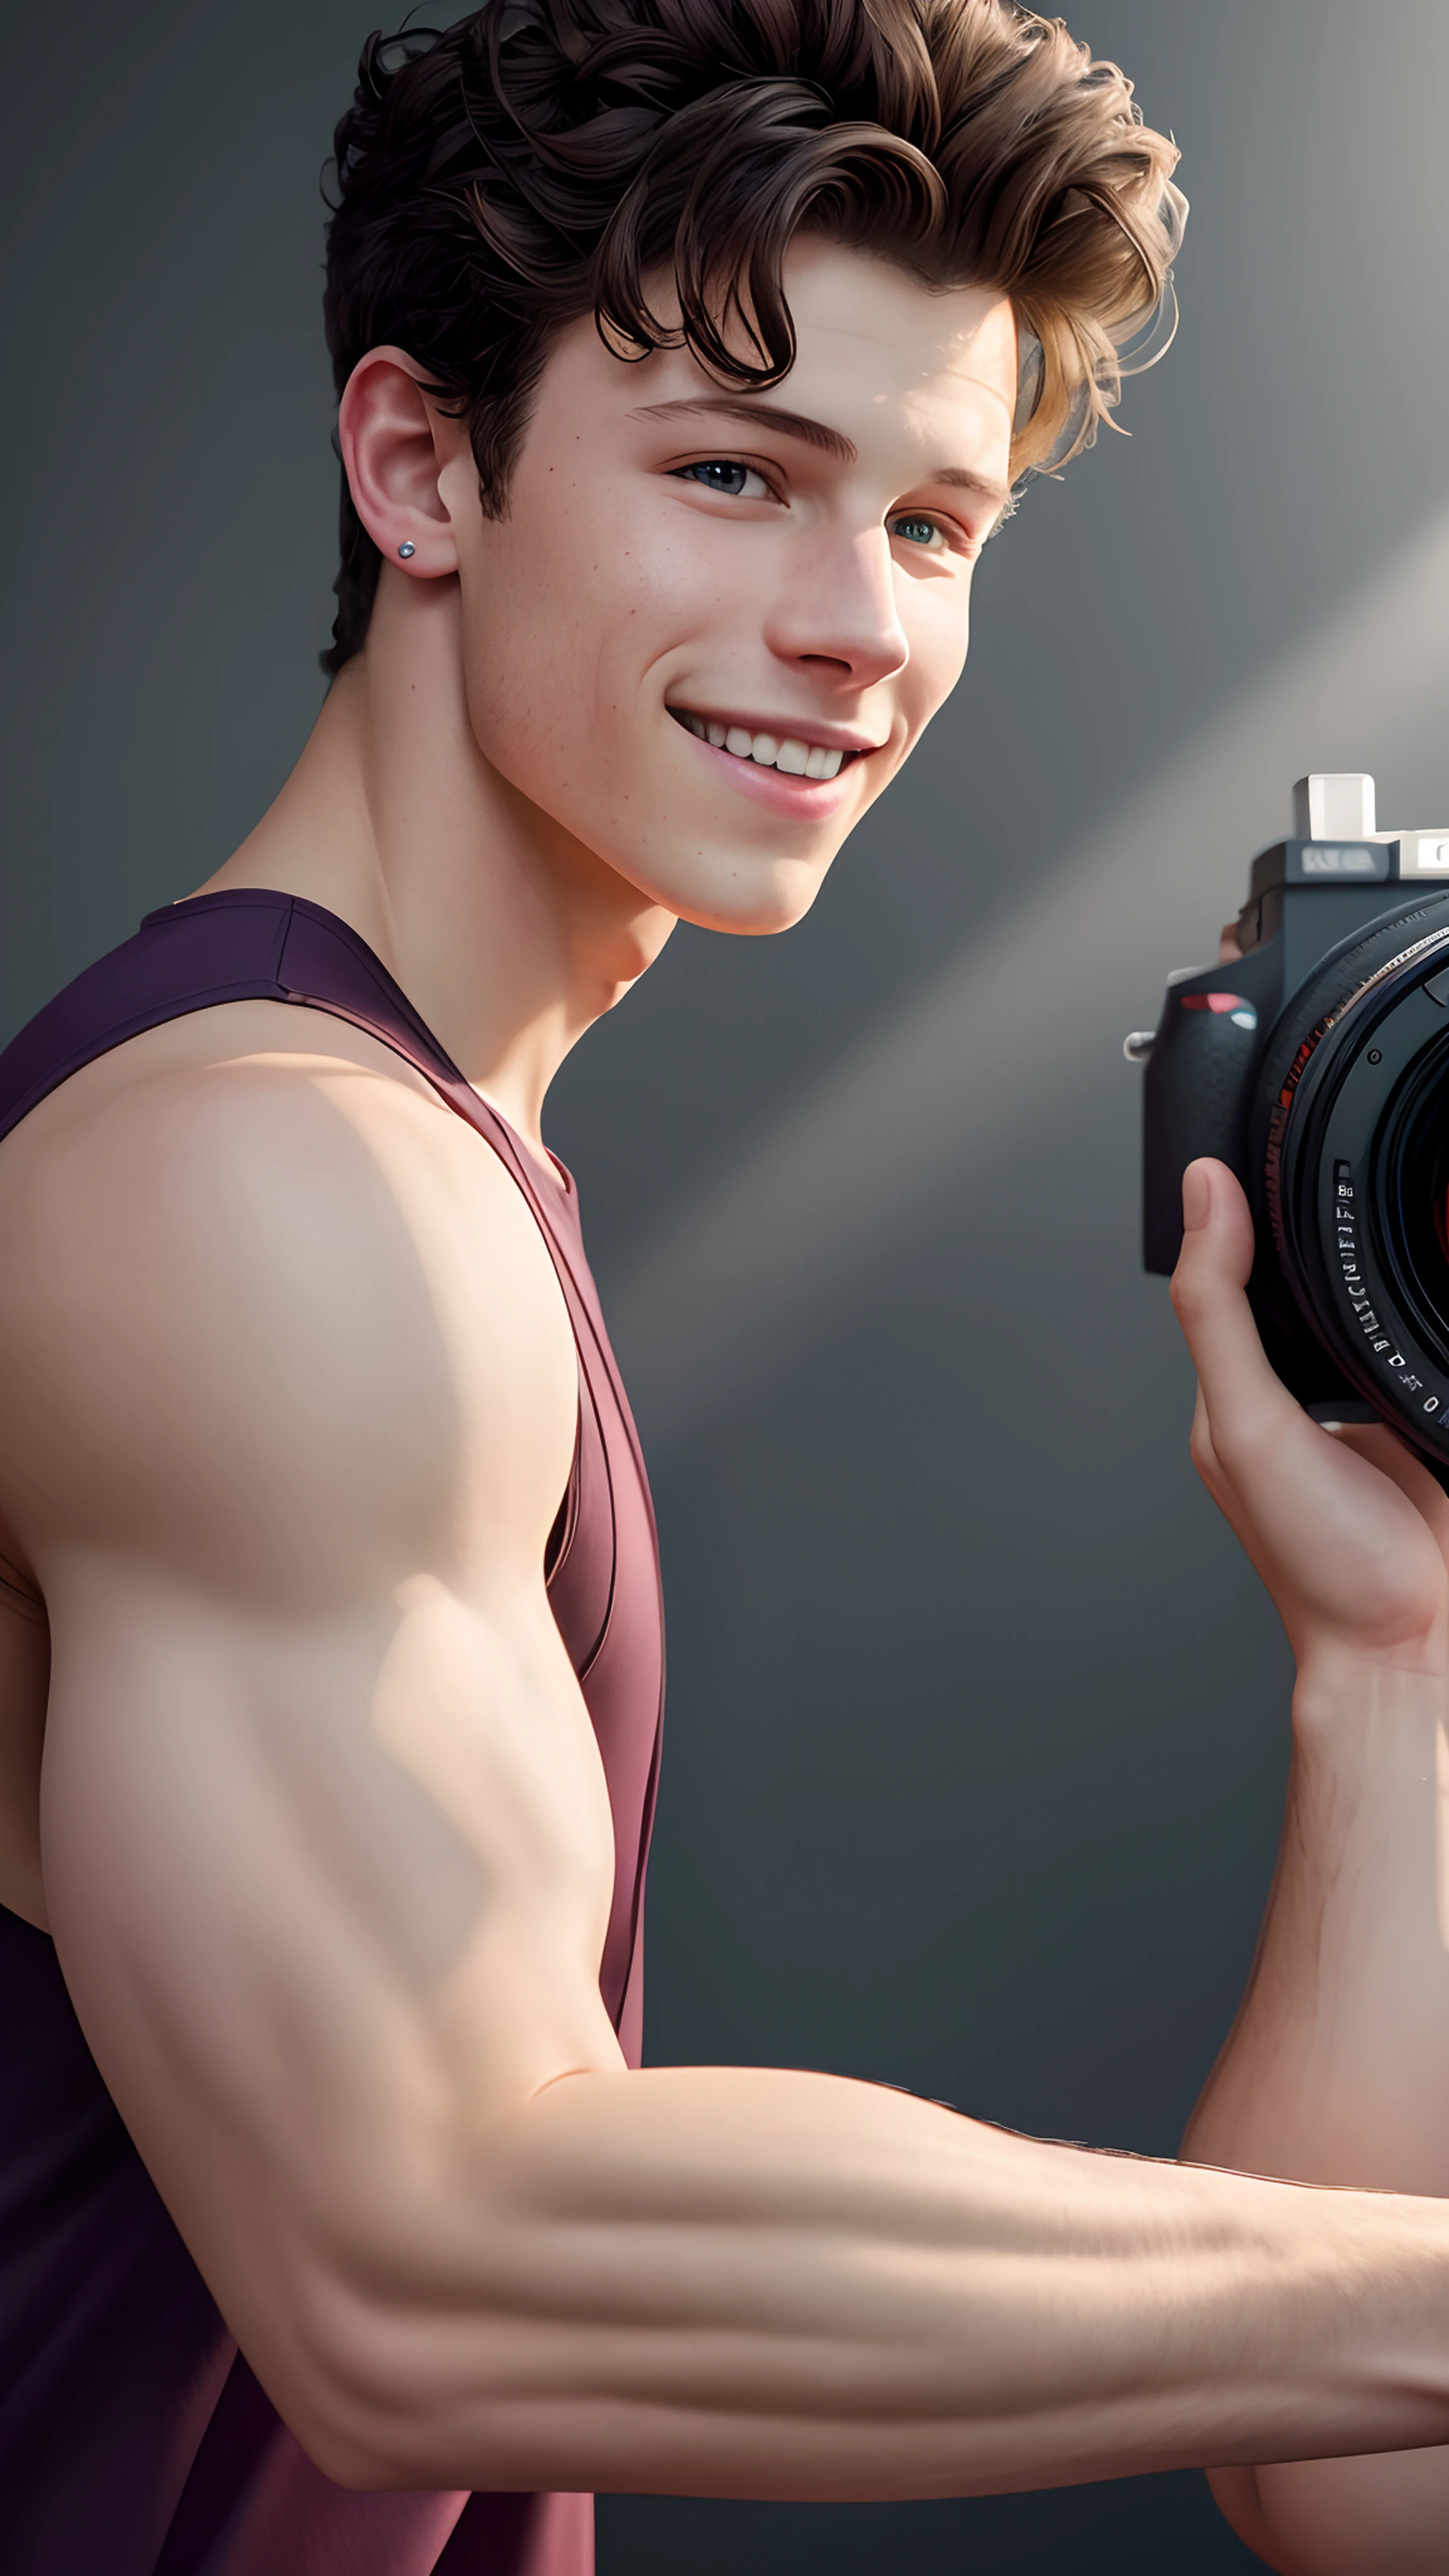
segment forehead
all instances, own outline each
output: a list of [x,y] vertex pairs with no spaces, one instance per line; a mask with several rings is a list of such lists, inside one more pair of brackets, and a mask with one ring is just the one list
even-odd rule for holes
[[884,258],[808,238],[793,245],[785,263],[784,284],[799,343],[794,378],[808,371],[849,387],[875,409],[894,404],[908,411],[981,397],[1004,412],[1009,429],[1017,392],[1017,335],[1011,302],[992,287],[964,286],[935,290]]
[[[795,329],[798,354],[788,376],[761,400],[786,405],[842,433],[867,463],[873,456],[899,470],[934,456],[1005,473],[1017,393],[1017,331],[1011,302],[994,289],[972,286],[933,290],[884,258],[805,238],[793,244],[784,265],[784,287]],[[585,415],[598,404],[637,418],[642,407],[698,400],[722,389],[687,348],[665,348],[636,363],[612,356],[587,318],[567,328],[545,373],[541,408],[550,397]],[[655,307],[663,321],[673,320],[668,293],[656,289]],[[727,389],[733,402],[742,392],[737,382]]]

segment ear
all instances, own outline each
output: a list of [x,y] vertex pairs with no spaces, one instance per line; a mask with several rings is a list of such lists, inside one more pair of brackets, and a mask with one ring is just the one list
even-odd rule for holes
[[466,423],[445,417],[423,390],[429,372],[402,349],[386,346],[371,350],[359,361],[345,388],[339,412],[338,437],[357,515],[386,562],[415,577],[434,578],[458,571],[457,550],[449,514],[439,490],[439,476],[466,439]]

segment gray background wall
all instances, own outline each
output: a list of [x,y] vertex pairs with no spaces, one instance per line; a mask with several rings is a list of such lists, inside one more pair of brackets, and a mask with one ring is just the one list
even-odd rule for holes
[[[671,1610],[671,1734],[651,1894],[651,2053],[660,2058],[793,2061],[902,2083],[1030,2130],[1170,2153],[1240,1990],[1271,1862],[1284,1764],[1288,1666],[1271,1610],[1195,1486],[1183,1449],[1192,1389],[1161,1289],[1135,1269],[1136,1078],[1119,1057],[1122,1029],[1154,1018],[1164,968],[1202,957],[1305,767],[1376,768],[1390,820],[1443,821],[1449,513],[1441,104],[1449,78],[1449,16],[1432,0],[1083,0],[1073,26],[1132,72],[1149,118],[1176,131],[1192,201],[1179,348],[1126,401],[1130,431],[1034,493],[982,564],[974,659],[956,700],[789,940],[732,945],[688,932],[557,1084],[552,1139],[580,1173],[598,1266],[656,1468]],[[0,1019],[7,1034],[60,980],[217,864],[280,783],[319,701],[335,502],[320,332],[318,171],[373,9],[362,0],[141,0],[127,12],[96,4],[10,12],[6,46],[4,854]],[[1192,2476],[943,2506],[818,2510],[612,2500],[600,2512],[605,2574],[1099,2569],[1127,2576],[1247,2565]]]

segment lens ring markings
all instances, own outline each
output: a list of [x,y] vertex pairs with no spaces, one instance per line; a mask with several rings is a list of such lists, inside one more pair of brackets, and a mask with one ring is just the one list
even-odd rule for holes
[[1449,1442],[1449,1321],[1425,1313],[1425,1298],[1411,1294],[1404,1264],[1385,1255],[1402,1229],[1387,1201],[1399,1195],[1405,1089],[1449,1080],[1449,1013],[1423,990],[1449,953],[1449,928],[1403,943],[1401,921],[1392,955],[1377,961],[1349,995],[1323,1016],[1294,1056],[1271,1122],[1271,1188],[1280,1261],[1297,1301],[1351,1384],[1432,1456],[1442,1457]]

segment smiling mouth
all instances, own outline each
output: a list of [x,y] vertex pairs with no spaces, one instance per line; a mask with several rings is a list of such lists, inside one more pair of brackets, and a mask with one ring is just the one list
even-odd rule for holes
[[739,759],[813,781],[833,780],[844,765],[862,756],[856,751],[809,744],[800,739],[733,726],[672,706],[666,711],[696,738]]

